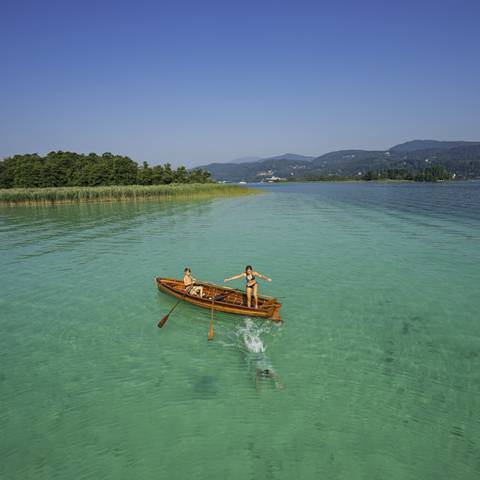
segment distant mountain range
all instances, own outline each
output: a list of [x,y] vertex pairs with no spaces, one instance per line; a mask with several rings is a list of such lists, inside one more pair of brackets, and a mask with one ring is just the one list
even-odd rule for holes
[[404,169],[415,172],[432,165],[443,165],[451,174],[455,173],[457,177],[470,178],[480,177],[480,142],[450,141],[422,140],[414,140],[394,146],[387,150],[343,150],[331,152],[317,157],[312,157],[289,153],[268,158],[248,157],[244,160],[240,159],[229,163],[213,163],[198,167],[211,173],[212,177],[218,181],[237,182],[243,181],[250,182],[266,181],[280,179],[304,179],[324,177],[349,177],[365,175],[369,171],[376,171],[390,169]]
[[236,164],[243,163],[249,163],[258,161],[262,159],[262,157],[256,156],[244,156],[246,157],[241,157],[230,161],[227,163],[232,163]]
[[426,150],[430,149],[441,150],[447,150],[452,148],[468,146],[473,146],[480,145],[480,142],[456,141],[448,141],[426,140],[413,140],[395,146],[390,149],[391,150],[399,152],[410,152],[420,150]]
[[232,163],[236,164],[243,163],[250,163],[267,160],[312,160],[316,157],[289,153],[284,154],[272,157],[268,157],[248,156],[242,157],[225,163]]

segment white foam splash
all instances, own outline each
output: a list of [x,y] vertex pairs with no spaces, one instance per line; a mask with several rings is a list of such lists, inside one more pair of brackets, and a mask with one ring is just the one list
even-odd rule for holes
[[256,325],[252,319],[247,318],[245,321],[245,325],[239,328],[237,333],[242,339],[246,349],[250,352],[255,353],[261,353],[265,352],[266,348],[261,339],[260,334],[262,333],[262,329]]

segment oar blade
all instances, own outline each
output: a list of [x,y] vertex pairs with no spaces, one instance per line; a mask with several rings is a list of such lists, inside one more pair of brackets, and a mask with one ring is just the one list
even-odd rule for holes
[[214,326],[213,321],[211,321],[209,330],[208,335],[208,341],[212,341],[214,338]]
[[163,318],[158,322],[157,326],[160,328],[162,328],[167,321],[169,316],[178,305],[185,295],[180,299],[175,303],[175,304]]
[[158,328],[162,328],[167,321],[169,316],[169,314],[165,315],[157,324]]

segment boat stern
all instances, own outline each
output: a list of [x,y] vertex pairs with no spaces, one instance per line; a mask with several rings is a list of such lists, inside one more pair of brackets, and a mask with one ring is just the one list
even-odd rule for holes
[[278,322],[282,322],[282,319],[280,315],[280,309],[282,305],[279,303],[275,305],[274,308],[273,312],[270,318],[273,321]]

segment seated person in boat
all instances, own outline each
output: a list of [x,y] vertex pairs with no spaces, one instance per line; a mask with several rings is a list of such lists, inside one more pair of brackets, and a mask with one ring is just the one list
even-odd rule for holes
[[247,265],[244,272],[226,279],[223,281],[226,282],[240,278],[245,277],[246,281],[247,306],[251,308],[251,300],[253,295],[255,308],[258,308],[258,284],[255,277],[261,278],[271,283],[272,279],[253,270],[252,265]]
[[203,297],[203,286],[197,285],[195,285],[195,279],[192,277],[190,268],[186,267],[184,270],[184,275],[183,282],[184,280],[185,289],[189,294],[197,296]]

